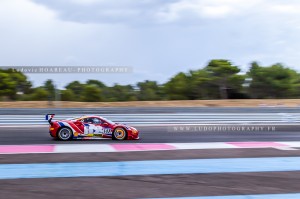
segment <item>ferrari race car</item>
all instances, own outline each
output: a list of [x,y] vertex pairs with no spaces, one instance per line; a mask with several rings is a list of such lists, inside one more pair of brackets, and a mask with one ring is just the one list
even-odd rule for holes
[[139,132],[136,128],[123,124],[113,122],[105,118],[97,116],[85,116],[63,120],[55,121],[51,120],[54,118],[55,114],[47,114],[46,119],[49,123],[49,132],[52,137],[65,141],[73,139],[97,139],[110,138],[114,140],[135,140],[139,139]]

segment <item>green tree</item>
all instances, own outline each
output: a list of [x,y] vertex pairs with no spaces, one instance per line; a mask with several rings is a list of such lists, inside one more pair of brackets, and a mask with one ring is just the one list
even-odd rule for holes
[[190,87],[190,76],[189,76],[184,73],[180,72],[172,78],[166,83],[164,85],[164,90],[166,94],[168,99],[173,100],[187,100],[192,94]]
[[76,99],[75,95],[72,90],[68,89],[64,90],[61,90],[61,100],[64,101],[75,101]]
[[0,97],[6,97],[6,98],[14,100],[17,99],[17,92],[21,92],[27,94],[33,91],[31,90],[32,85],[30,81],[28,81],[26,76],[22,73],[20,72],[14,71],[11,69],[5,70],[1,70],[0,68]]
[[214,99],[219,98],[219,93],[218,86],[215,85],[210,75],[206,70],[202,69],[194,71],[192,71],[188,72],[191,80],[190,83],[191,95],[190,99]]
[[136,95],[134,90],[132,86],[130,85],[123,85],[115,84],[114,86],[110,87],[108,87],[105,93],[106,93],[106,100],[109,101],[132,101],[136,100]]
[[28,82],[27,76],[20,72],[14,71],[10,69],[11,70],[7,70],[7,71],[11,78],[15,83],[16,84],[16,88],[15,88],[17,92],[21,92],[25,94],[28,94],[32,92],[32,84],[29,80]]
[[102,100],[101,95],[101,89],[94,85],[85,85],[82,93],[81,100],[81,101],[90,102],[98,102]]
[[223,99],[227,99],[228,97],[228,89],[233,89],[231,88],[235,85],[232,85],[230,79],[232,78],[240,72],[240,70],[237,66],[233,66],[231,62],[227,60],[221,59],[217,59],[215,60],[211,60],[205,68],[205,69],[210,75],[215,84],[218,85],[219,90],[221,98]]
[[4,72],[0,72],[0,96],[2,97],[7,96],[5,97],[12,98],[16,93],[16,83],[7,72],[3,71]]
[[64,88],[71,90],[72,90],[73,94],[74,92],[75,97],[75,101],[80,101],[81,97],[83,91],[85,86],[78,81],[74,81],[70,83]]
[[300,96],[300,74],[295,71],[293,73],[292,71],[291,83],[292,85],[290,89],[289,87],[289,92],[291,97],[294,98],[299,98]]
[[48,100],[49,100],[53,101],[55,98],[56,89],[54,85],[52,80],[49,79],[45,81],[44,86],[45,89],[48,93]]
[[158,85],[156,81],[151,81],[147,80],[143,82],[138,82],[137,85],[138,89],[137,96],[138,100],[144,101],[145,100],[158,100],[162,99],[163,95],[163,91],[161,87]]
[[86,83],[86,85],[95,85],[99,87],[101,89],[106,88],[106,85],[100,81],[96,80],[88,80]]
[[30,98],[32,99],[30,100],[37,101],[43,101],[48,100],[49,93],[43,88],[41,87],[37,87],[39,88],[35,88]]
[[269,67],[265,67],[259,66],[258,62],[253,62],[247,75],[252,79],[251,83],[249,87],[249,93],[252,98],[283,98],[299,96],[299,92],[297,92],[300,83],[299,74],[295,71],[285,67],[281,64],[275,64]]

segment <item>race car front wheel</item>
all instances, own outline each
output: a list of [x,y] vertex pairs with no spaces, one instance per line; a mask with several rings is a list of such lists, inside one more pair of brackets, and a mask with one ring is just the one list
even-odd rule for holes
[[72,130],[68,128],[61,128],[58,133],[58,138],[61,140],[66,141],[71,139],[73,135]]
[[123,140],[127,139],[127,133],[125,129],[123,128],[116,128],[113,133],[112,135],[112,139],[117,140]]

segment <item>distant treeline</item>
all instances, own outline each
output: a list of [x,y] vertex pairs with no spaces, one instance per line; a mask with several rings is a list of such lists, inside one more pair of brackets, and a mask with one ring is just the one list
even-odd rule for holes
[[10,70],[0,70],[0,100],[17,100],[30,101],[40,100],[85,101],[89,102],[106,101],[133,101],[138,100],[142,101],[149,100],[185,100],[208,99],[231,99],[262,98],[300,98],[300,74],[296,71],[286,67],[281,64],[276,64],[269,66],[261,66],[256,62],[251,63],[249,71],[245,74],[240,74],[240,68],[234,65],[228,60],[219,59],[217,60],[212,60],[204,68],[197,70],[191,70],[185,73],[181,72],[177,74],[165,83],[160,85],[155,81],[149,81],[139,82],[134,85],[122,85],[116,84],[113,86],[107,86],[102,82],[98,80],[89,80],[84,83],[78,81],[74,81],[68,84],[64,90],[57,90],[51,80],[47,80],[42,87],[33,88],[31,83],[24,74]]

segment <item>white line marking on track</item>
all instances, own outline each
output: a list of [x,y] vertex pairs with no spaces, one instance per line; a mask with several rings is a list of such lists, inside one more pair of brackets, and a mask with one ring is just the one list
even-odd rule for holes
[[107,144],[97,145],[93,144],[76,144],[72,145],[63,144],[59,145],[56,145],[54,149],[54,153],[76,153],[81,152],[79,153],[86,152],[114,152],[115,150],[113,147]]
[[298,149],[290,147],[290,146],[286,147],[272,147],[279,150],[298,150]]
[[255,148],[259,149],[266,148],[270,148],[282,150],[299,150],[295,148],[300,148],[300,142],[292,143],[294,142],[284,142],[285,144],[278,142],[218,142],[212,143],[123,143],[101,144],[61,144],[39,145],[0,145],[0,154],[6,154],[45,153],[75,153],[98,152],[123,152],[146,151],[173,150],[183,150],[200,149],[204,150],[209,149],[251,149]]

